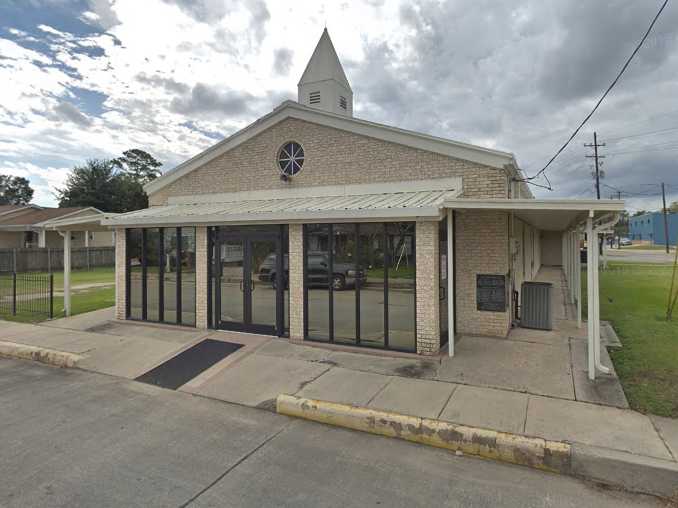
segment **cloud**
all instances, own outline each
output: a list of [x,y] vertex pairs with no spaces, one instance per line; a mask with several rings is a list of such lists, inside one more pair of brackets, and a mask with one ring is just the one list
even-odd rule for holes
[[294,53],[292,50],[285,48],[279,48],[274,51],[274,70],[276,74],[283,75],[287,75],[291,69]]
[[[10,11],[0,4],[0,19],[10,20],[0,30],[0,168],[31,163],[31,178],[37,181],[40,168],[66,168],[92,157],[112,157],[131,147],[142,147],[170,166],[188,158],[268,112],[285,99],[295,97],[295,86],[326,22],[353,89],[356,117],[513,152],[528,175],[537,172],[590,110],[643,33],[658,6],[631,0],[586,3],[568,0],[555,3],[531,0],[515,3],[486,0],[406,0],[302,4],[256,0],[84,0],[77,2],[31,0]],[[590,142],[594,128],[606,146],[605,184],[629,191],[632,206],[657,207],[657,182],[677,184],[674,161],[678,145],[678,130],[631,138],[623,136],[678,126],[674,99],[678,94],[678,9],[666,9],[642,51],[594,117],[547,172],[556,189],[555,193],[534,189],[537,195],[592,197],[593,189],[584,142]]]
[[153,86],[159,86],[172,93],[179,94],[184,94],[190,91],[190,86],[184,83],[177,82],[175,79],[158,76],[150,76],[145,73],[141,73],[136,76],[137,81]]
[[232,115],[239,116],[247,112],[250,108],[249,104],[253,99],[249,93],[229,90],[221,91],[215,88],[202,83],[198,83],[192,89],[190,93],[184,97],[173,99],[170,106],[173,111],[186,115]]
[[76,107],[72,104],[65,101],[61,101],[53,108],[53,112],[58,119],[71,122],[82,127],[87,127],[92,124],[92,120],[84,114]]

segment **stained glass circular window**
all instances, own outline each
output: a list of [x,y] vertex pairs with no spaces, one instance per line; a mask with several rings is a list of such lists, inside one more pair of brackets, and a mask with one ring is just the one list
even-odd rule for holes
[[278,162],[279,168],[282,174],[288,176],[293,176],[297,174],[301,171],[304,161],[304,151],[302,147],[299,143],[293,141],[284,144],[281,148],[278,154]]

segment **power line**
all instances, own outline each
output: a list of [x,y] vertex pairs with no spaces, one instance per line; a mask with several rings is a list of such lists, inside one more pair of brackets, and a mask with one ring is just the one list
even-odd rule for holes
[[653,148],[630,150],[618,152],[613,152],[606,154],[610,156],[619,155],[623,155],[637,153],[657,152],[666,151],[678,150],[678,146],[671,145],[667,146],[661,146]]
[[622,136],[607,138],[607,142],[616,142],[622,140],[633,138],[640,137],[674,131],[678,130],[678,127],[673,127],[651,131],[633,134]]
[[542,169],[532,176],[525,180],[532,180],[544,173],[551,164],[570,143],[596,111],[600,105],[622,76],[632,60],[643,45],[659,17],[669,1],[665,0],[664,1],[642,38],[617,75],[610,85],[597,102],[591,111],[574,131],[568,139]]

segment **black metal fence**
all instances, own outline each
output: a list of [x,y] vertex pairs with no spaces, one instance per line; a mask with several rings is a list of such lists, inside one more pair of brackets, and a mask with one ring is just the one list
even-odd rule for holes
[[[0,273],[12,272],[16,273],[33,272],[51,272],[63,269],[64,249],[40,248],[18,248],[16,249],[0,249]],[[88,269],[98,267],[115,266],[115,247],[83,247],[71,249],[71,269]]]
[[9,274],[0,274],[0,317],[20,316],[30,321],[36,321],[54,318],[54,282],[52,274],[21,273],[11,273]]

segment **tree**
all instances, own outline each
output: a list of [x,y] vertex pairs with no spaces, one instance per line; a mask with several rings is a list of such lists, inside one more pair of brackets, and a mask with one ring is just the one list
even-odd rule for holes
[[120,205],[120,184],[116,169],[111,161],[106,160],[90,159],[82,166],[77,166],[73,168],[66,181],[65,189],[56,189],[60,207],[86,207],[90,206],[106,212],[119,212],[126,211]]
[[23,177],[4,175],[0,175],[0,205],[28,205],[33,197],[34,191],[30,186],[29,181]]
[[57,190],[59,201],[59,206],[92,206],[106,212],[126,212],[146,208],[148,204],[148,198],[142,186],[156,178],[160,175],[159,168],[162,164],[145,151],[138,149],[124,151],[122,157],[110,160],[88,160],[84,166],[75,166],[67,180],[65,188]]
[[123,156],[112,160],[114,165],[143,185],[159,177],[161,175],[159,168],[163,165],[148,153],[140,149],[131,149],[123,152]]
[[633,217],[640,216],[645,214],[648,213],[647,211],[643,210],[637,210],[633,215]]

